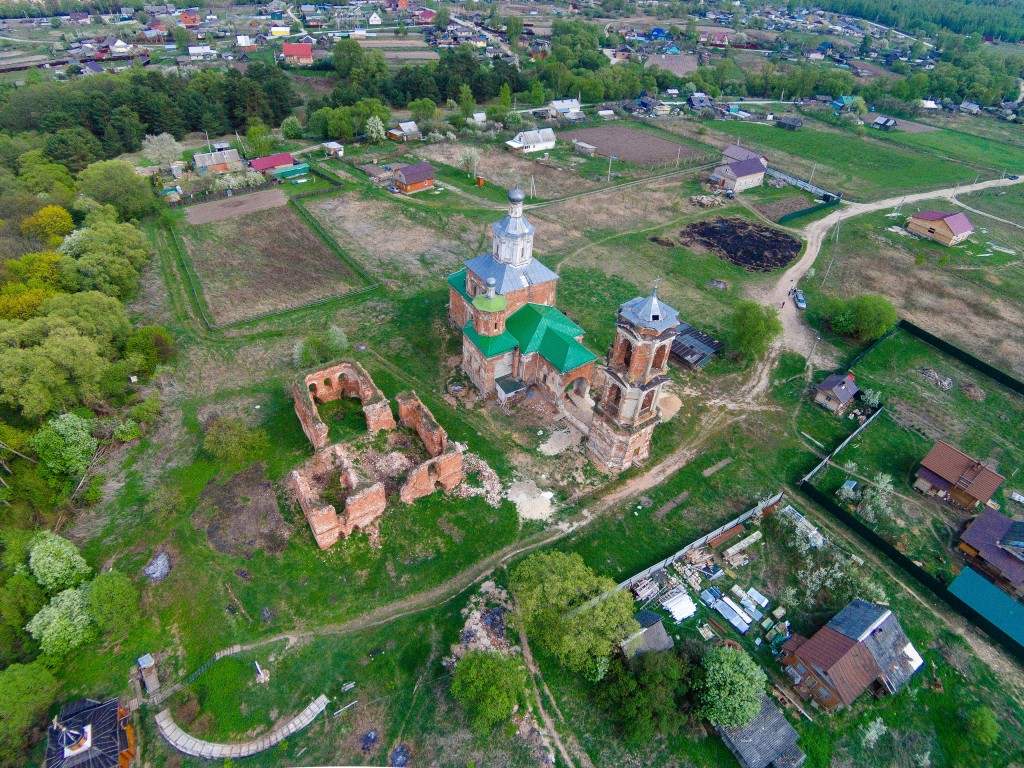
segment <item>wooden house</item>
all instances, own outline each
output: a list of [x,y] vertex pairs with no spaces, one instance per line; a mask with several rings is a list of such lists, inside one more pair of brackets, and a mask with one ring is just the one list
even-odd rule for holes
[[1012,519],[991,508],[986,508],[969,523],[961,536],[958,549],[970,559],[972,567],[985,575],[1006,592],[1024,599],[1024,521]]
[[402,121],[395,127],[387,131],[386,137],[394,141],[405,142],[421,138],[422,134],[415,121]]
[[425,161],[394,170],[394,185],[402,192],[406,194],[412,194],[423,190],[432,188],[434,184],[435,173],[433,167]]
[[914,233],[944,245],[951,246],[960,243],[972,234],[974,230],[973,224],[964,213],[951,213],[929,210],[912,215],[907,222],[907,229]]
[[717,729],[725,744],[736,758],[741,768],[798,768],[806,762],[806,756],[798,745],[799,735],[770,697],[762,691],[760,712],[749,724],[739,727],[727,727],[715,724]]
[[994,494],[1005,480],[1003,476],[949,444],[939,440],[922,460],[913,487],[926,495],[938,496],[960,507],[970,509],[989,502]]
[[783,644],[783,667],[799,694],[806,699],[811,699],[826,710],[849,706],[867,690],[877,697],[897,693],[922,664],[923,660],[907,637],[892,611],[857,598],[810,638],[795,634]]
[[842,415],[854,401],[859,391],[852,374],[843,375],[837,374],[832,374],[815,387],[814,402],[835,414]]

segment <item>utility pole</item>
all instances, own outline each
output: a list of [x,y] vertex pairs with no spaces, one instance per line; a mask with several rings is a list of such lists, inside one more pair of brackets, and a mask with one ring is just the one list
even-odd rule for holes
[[678,169],[681,156],[681,144],[677,150],[677,156],[675,166],[676,169]]
[[607,183],[610,183],[611,173],[612,161],[618,158],[615,156],[609,156],[609,162],[607,176]]
[[817,163],[815,162],[810,175],[808,182],[810,185],[813,181],[813,177],[816,171],[817,165]]

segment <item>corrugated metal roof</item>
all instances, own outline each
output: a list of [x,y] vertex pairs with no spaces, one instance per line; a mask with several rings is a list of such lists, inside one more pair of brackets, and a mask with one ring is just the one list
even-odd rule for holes
[[1023,646],[1024,646],[1024,606],[1005,593],[972,569],[966,567],[949,586],[949,591],[965,602]]
[[755,719],[745,726],[737,728],[716,727],[724,742],[737,757],[744,768],[765,768],[784,759],[787,766],[801,766],[805,758],[804,754],[797,746],[798,734],[779,709],[766,694],[761,693],[761,709]]
[[560,372],[564,373],[596,360],[596,356],[574,338],[584,332],[556,308],[537,304],[526,304],[507,319],[506,328],[516,339],[523,355],[536,352]]
[[987,467],[946,442],[938,441],[922,461],[921,465],[935,473],[973,498],[983,503],[989,500],[1005,479],[1002,475]]
[[559,276],[536,259],[532,259],[526,264],[522,266],[515,266],[496,261],[492,254],[485,254],[464,262],[469,270],[479,277],[485,284],[489,278],[495,278],[495,289],[498,294],[503,294],[523,289],[535,285],[559,279]]
[[422,162],[402,167],[395,171],[395,179],[401,177],[402,183],[412,184],[434,179],[435,175],[434,169],[429,162],[423,161]]
[[620,306],[620,316],[635,325],[645,328],[662,332],[677,325],[679,321],[677,311],[659,298],[656,286],[651,295],[644,297],[637,297],[625,303]]
[[470,340],[483,354],[487,358],[495,357],[512,351],[517,345],[517,339],[507,331],[497,336],[481,336],[475,329],[470,321],[463,329],[464,333]]
[[891,614],[891,611],[858,598],[852,601],[829,621],[827,626],[836,631],[856,641],[862,641]]
[[854,398],[859,391],[851,375],[831,374],[819,384],[815,387],[817,391],[832,393],[841,404],[845,404]]
[[471,303],[472,299],[466,290],[466,278],[467,270],[463,269],[448,276],[447,279],[448,284],[458,292],[467,301]]
[[941,221],[945,223],[955,235],[963,234],[972,232],[974,228],[968,217],[963,213],[949,213],[930,210],[920,212],[911,216],[910,218],[925,221]]
[[984,509],[967,528],[960,539],[978,551],[983,559],[999,570],[1004,577],[1016,586],[1024,583],[1024,563],[1001,546],[1013,526],[1020,526],[1024,524],[1015,522],[998,511],[990,509]]

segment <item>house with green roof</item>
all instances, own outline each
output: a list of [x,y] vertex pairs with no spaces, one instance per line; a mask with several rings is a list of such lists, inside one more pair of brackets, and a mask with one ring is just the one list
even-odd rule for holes
[[483,396],[495,394],[501,404],[532,385],[559,402],[564,398],[567,389],[586,402],[597,356],[582,344],[584,331],[554,306],[558,275],[533,257],[533,238],[535,229],[523,213],[524,193],[515,188],[509,194],[509,214],[492,226],[493,252],[465,261],[465,268],[449,276],[449,319],[463,334],[462,368]]

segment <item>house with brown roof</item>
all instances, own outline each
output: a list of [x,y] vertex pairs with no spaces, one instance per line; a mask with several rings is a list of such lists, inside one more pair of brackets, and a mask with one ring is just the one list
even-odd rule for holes
[[867,690],[875,697],[896,694],[922,664],[923,660],[909,640],[892,611],[858,598],[854,600],[809,639],[795,633],[782,647],[784,670],[801,696],[828,710],[850,705]]
[[974,228],[968,217],[963,213],[949,213],[929,210],[920,212],[911,216],[907,223],[907,230],[926,238],[947,246],[955,245],[963,241],[973,233]]
[[993,509],[986,508],[968,524],[957,547],[971,560],[971,566],[988,577],[1003,590],[1019,597],[1024,597],[1024,521],[1012,519]]
[[434,187],[435,172],[429,162],[425,161],[397,169],[394,173],[394,185],[403,193],[410,194]]
[[831,374],[815,387],[814,402],[835,414],[842,415],[854,401],[859,389],[855,383],[853,374]]
[[913,487],[926,495],[937,496],[967,510],[989,502],[1004,480],[1003,476],[949,444],[939,440],[923,459]]
[[737,193],[763,185],[765,167],[758,158],[749,158],[744,160],[731,162],[716,167],[709,179],[710,185]]
[[747,160],[756,159],[761,163],[763,167],[767,168],[768,164],[767,158],[763,155],[753,150],[734,144],[726,147],[723,151],[723,163],[729,163]]

